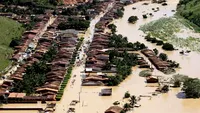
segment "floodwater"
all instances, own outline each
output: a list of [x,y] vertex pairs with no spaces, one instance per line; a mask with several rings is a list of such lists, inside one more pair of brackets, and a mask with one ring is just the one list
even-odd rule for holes
[[[163,52],[168,54],[169,59],[177,61],[180,65],[181,68],[177,70],[177,73],[183,74],[187,75],[191,77],[196,77],[200,78],[200,72],[199,68],[200,66],[200,62],[199,62],[196,60],[200,58],[200,54],[196,52],[192,52],[188,54],[182,55],[181,55],[178,53],[182,50],[181,48],[177,51],[170,51],[170,52],[162,50],[162,48],[144,40],[144,34],[142,31],[138,30],[141,25],[148,23],[154,20],[156,20],[162,17],[166,17],[173,16],[175,12],[170,11],[176,9],[176,6],[179,1],[180,0],[168,0],[168,6],[162,6],[159,4],[157,4],[141,5],[145,2],[141,2],[125,7],[125,11],[123,19],[115,20],[114,23],[117,27],[117,33],[122,34],[125,36],[127,36],[129,41],[134,42],[139,41],[144,43],[151,49],[157,48],[160,51],[158,52]],[[127,21],[130,16],[132,16],[133,15],[138,16],[139,20],[134,24],[129,24]],[[146,18],[148,19],[143,19],[142,15],[147,13],[151,13],[155,16],[151,17]],[[153,8],[157,9],[155,8],[159,7],[160,11],[156,12],[155,12],[151,9]],[[161,74],[160,72],[156,71],[154,72],[157,74]],[[132,7],[136,7],[136,10],[133,10]],[[190,33],[186,33],[181,35],[187,35]],[[163,15],[166,14],[166,16]]]
[[[181,49],[178,51],[167,52],[161,49],[161,47],[155,45],[148,42],[144,40],[144,36],[143,32],[138,30],[140,26],[151,21],[158,19],[162,17],[166,17],[173,16],[175,12],[170,11],[175,10],[179,0],[168,0],[168,6],[162,6],[158,4],[141,5],[146,2],[141,2],[130,5],[125,8],[124,18],[116,20],[113,22],[117,27],[117,33],[128,37],[128,40],[132,42],[139,41],[144,43],[151,49],[158,48],[159,52],[163,52],[168,54],[169,59],[174,60],[180,63],[181,68],[177,69],[177,73],[183,74],[187,75],[191,77],[199,77],[200,69],[199,71],[200,64],[197,60],[200,56],[200,54],[193,52],[187,55],[180,55],[179,52]],[[137,75],[142,70],[134,66],[133,73],[117,87],[112,87],[113,91],[112,96],[105,97],[99,96],[100,90],[105,87],[91,87],[85,86],[81,88],[80,99],[80,103],[77,108],[82,112],[79,113],[102,113],[108,108],[113,105],[111,104],[116,101],[120,101],[121,107],[126,101],[122,99],[125,92],[128,91],[132,94],[137,96],[141,95],[145,95],[149,96],[155,91],[156,87],[146,87],[145,79]],[[165,94],[161,94],[157,96],[150,98],[146,97],[142,97],[141,101],[138,103],[141,104],[141,108],[136,108],[129,113],[147,113],[145,112],[154,113],[200,113],[200,109],[199,105],[200,103],[200,99],[183,99],[184,96],[179,88],[176,89],[170,89],[169,93]],[[130,24],[127,22],[128,18],[133,15],[138,16],[139,20],[134,24]],[[142,15],[147,13],[153,13],[154,16],[147,19],[142,19]],[[153,74],[158,75],[163,75],[160,71],[155,70]],[[157,7],[161,10],[157,12],[153,12],[152,9]],[[133,10],[132,7],[136,7],[136,10]],[[169,74],[164,76],[170,76]],[[149,3],[151,2],[146,1]]]

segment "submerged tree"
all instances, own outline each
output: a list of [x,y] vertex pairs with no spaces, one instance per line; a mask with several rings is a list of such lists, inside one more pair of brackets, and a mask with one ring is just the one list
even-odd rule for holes
[[200,96],[200,80],[196,78],[188,78],[188,79],[184,81],[183,88],[182,89],[186,95],[187,98],[199,98]]
[[164,61],[166,61],[168,58],[167,54],[163,53],[160,53],[159,56],[159,58],[163,60]]
[[130,18],[129,16],[128,22],[131,23],[135,23],[138,19],[138,17],[136,16],[131,16]]

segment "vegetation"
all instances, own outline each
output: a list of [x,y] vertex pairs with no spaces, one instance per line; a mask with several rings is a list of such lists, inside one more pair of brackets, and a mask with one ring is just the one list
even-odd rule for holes
[[84,30],[88,28],[90,24],[90,21],[86,20],[72,20],[68,22],[63,22],[59,23],[58,28],[58,29],[63,30],[69,29]]
[[153,50],[156,56],[157,54],[158,56],[159,51],[155,48]]
[[137,102],[136,96],[132,95],[133,96],[131,96],[129,95],[128,99],[129,97],[129,102],[125,103],[123,107],[122,113],[126,113],[127,112],[133,108],[134,108],[134,106]]
[[[115,86],[119,84],[122,81],[129,75],[130,75],[132,71],[131,68],[132,66],[136,66],[138,64],[137,60],[138,60],[137,54],[126,53],[128,52],[126,51],[120,52],[116,50],[111,50],[108,52],[109,56],[109,62],[114,65],[116,66],[117,70],[117,75],[115,76],[109,76],[109,80],[107,85],[110,86]],[[109,47],[113,47],[117,49],[118,48],[128,48],[136,51],[139,50],[146,48],[146,46],[142,43],[138,42],[134,43],[128,42],[127,37],[123,37],[120,33],[119,35],[114,34],[110,37],[109,42]]]
[[36,6],[34,5],[41,6],[47,6],[58,5],[59,1],[58,3],[58,0],[1,0],[0,4],[1,3],[9,5],[11,4],[22,5],[31,5]]
[[124,11],[123,8],[121,9],[117,9],[115,13],[114,14],[117,18],[120,17],[120,18],[123,17],[124,13],[122,12]]
[[[186,48],[195,51],[200,51],[200,39],[197,37],[192,37],[192,36],[188,34],[188,36],[184,37],[177,35],[178,33],[182,33],[179,31],[185,30],[183,31],[193,32],[190,30],[194,30],[196,28],[192,26],[184,19],[183,19],[178,16],[174,16],[176,17],[162,18],[160,19],[149,23],[144,25],[140,27],[140,31],[141,30],[147,34],[149,34],[144,38],[148,41],[152,41],[152,40],[156,42],[158,46],[159,45],[162,45],[164,41],[173,45],[181,48]],[[159,39],[162,41],[158,41],[157,39]],[[156,40],[154,39],[156,38]],[[153,37],[155,38],[152,38]]]
[[131,68],[133,66],[137,65],[137,55],[135,54],[130,54],[125,51],[123,53],[119,53],[119,52],[115,50],[111,50],[110,52],[109,50],[110,62],[114,65],[116,65],[117,71],[117,75],[115,76],[109,76],[109,80],[107,85],[110,86],[115,86],[117,85],[122,81],[129,75],[130,75],[132,71]]
[[131,23],[135,23],[138,19],[138,17],[136,16],[131,16],[128,18],[128,22]]
[[127,37],[123,37],[120,33],[119,35],[114,34],[108,39],[110,40],[109,45],[109,47],[122,48],[130,48],[136,51],[139,50],[146,48],[146,47],[143,43],[137,42],[134,43],[128,42]]
[[13,91],[20,92],[24,92],[28,94],[36,93],[35,92],[35,88],[41,86],[45,83],[46,78],[45,74],[50,71],[50,67],[46,64],[49,62],[51,62],[56,55],[57,52],[56,47],[55,45],[53,46],[49,49],[47,53],[45,53],[40,62],[36,63],[35,63],[31,66],[27,67],[24,75],[23,76],[23,81],[15,81],[14,86],[12,90]]
[[174,50],[174,48],[172,44],[168,43],[164,43],[162,47],[164,50],[170,51]]
[[1,39],[0,44],[0,60],[1,64],[0,67],[0,71],[4,70],[9,64],[11,64],[10,60],[9,59],[11,56],[13,52],[12,48],[9,47],[12,47],[12,43],[11,45],[9,44],[13,41],[11,40],[18,40],[20,39],[22,34],[24,30],[24,29],[21,24],[14,21],[10,19],[4,17],[0,17],[0,34],[1,32],[0,39]]
[[146,19],[147,17],[146,13],[144,16],[143,14],[143,18]]
[[200,12],[200,1],[198,0],[180,0],[178,7],[178,14],[182,16],[186,19],[200,27],[200,18],[199,20],[200,16],[199,14]]
[[167,61],[168,57],[167,54],[163,53],[160,53],[159,56],[159,58],[163,60],[163,61]]
[[43,57],[39,63],[35,63],[31,66],[27,67],[26,70],[25,75],[23,75],[23,81],[15,81],[14,88],[11,90],[19,92],[24,92],[28,94],[31,94],[35,92],[35,88],[40,86],[44,84],[46,79],[45,74],[50,71],[50,67],[48,67],[47,62],[48,62],[52,61],[55,56],[57,52],[56,47],[54,46],[52,47],[51,47],[47,53],[45,53]]
[[145,35],[145,39],[149,42],[153,43],[157,43],[155,44],[159,46],[162,45],[163,45],[163,41],[159,40],[155,38],[152,38],[149,33],[146,37]]
[[128,91],[124,94],[124,98],[129,98],[131,96],[129,92]]
[[139,75],[141,77],[147,77],[152,75],[152,72],[149,70],[144,70],[140,72]]
[[113,24],[109,24],[108,27],[110,29],[111,29],[112,34],[116,33],[116,30],[117,26]]
[[121,103],[118,101],[116,101],[112,104],[115,105],[119,105]]
[[196,78],[189,78],[184,81],[182,89],[186,95],[186,98],[199,98],[200,96],[200,80]]

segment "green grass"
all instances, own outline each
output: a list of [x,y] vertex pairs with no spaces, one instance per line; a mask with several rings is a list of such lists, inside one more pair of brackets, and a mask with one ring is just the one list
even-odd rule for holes
[[180,30],[183,29],[188,29],[188,28],[196,31],[197,32],[199,31],[199,27],[194,24],[183,18],[181,18],[177,16],[173,17],[165,18],[161,18],[158,20],[153,21],[142,26],[140,28],[144,33],[149,34],[153,38],[157,38],[169,43],[173,44],[173,45],[181,48],[185,48],[189,49],[193,51],[197,51],[200,52],[200,39],[198,38],[192,37],[188,35],[187,38],[179,37],[175,34],[178,33],[180,33]]
[[12,40],[13,39],[20,38],[24,30],[24,29],[21,24],[10,19],[4,17],[0,17],[0,72],[6,68],[11,62],[9,59],[11,56],[13,52],[13,49],[9,47],[9,45]]

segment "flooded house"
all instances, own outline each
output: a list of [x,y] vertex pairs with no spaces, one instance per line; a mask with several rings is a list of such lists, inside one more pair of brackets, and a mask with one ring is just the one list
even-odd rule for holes
[[170,64],[166,61],[161,60],[158,56],[155,55],[155,54],[152,50],[148,49],[143,49],[145,50],[141,50],[141,54],[142,53],[147,57],[148,57],[149,60],[157,69],[163,71],[161,70],[165,70],[169,68]]
[[158,83],[158,78],[153,76],[149,76],[147,77],[146,78],[146,82],[149,83]]
[[111,106],[111,107],[107,109],[104,113],[122,113],[120,112],[124,109],[118,106]]
[[103,96],[111,96],[112,94],[112,88],[104,88],[106,89],[101,89],[100,95]]

